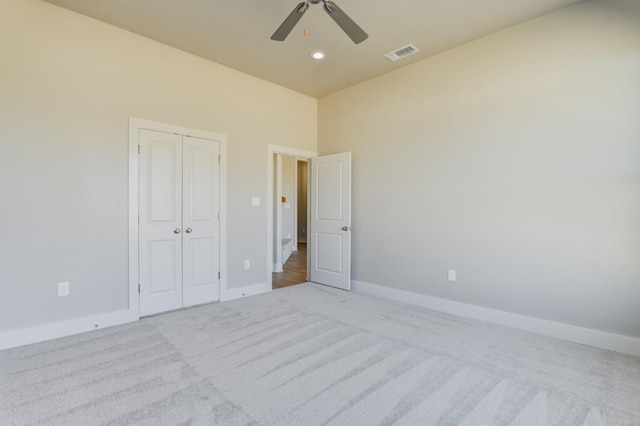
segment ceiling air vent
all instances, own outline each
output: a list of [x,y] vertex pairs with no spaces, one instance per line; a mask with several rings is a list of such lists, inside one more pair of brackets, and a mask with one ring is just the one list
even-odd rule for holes
[[387,60],[394,62],[405,57],[413,54],[418,52],[420,50],[415,46],[410,44],[391,52],[384,55]]

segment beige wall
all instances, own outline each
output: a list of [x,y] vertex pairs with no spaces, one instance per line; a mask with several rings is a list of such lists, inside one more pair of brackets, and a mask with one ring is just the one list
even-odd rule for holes
[[[316,151],[317,101],[308,97],[37,0],[0,0],[0,183],[2,234],[0,248],[0,331],[125,309],[127,305],[128,120],[130,116],[226,134],[228,138],[228,283],[231,288],[266,282],[266,146],[272,144]],[[70,281],[71,296],[57,298],[56,282]],[[251,196],[261,196],[261,207],[250,207]],[[251,259],[252,269],[243,271],[243,259]]]
[[[319,100],[319,154],[353,151],[353,279],[467,303],[640,338],[640,70],[640,22],[637,15],[625,14],[589,1],[534,20]],[[457,269],[458,281],[447,282],[447,269]]]

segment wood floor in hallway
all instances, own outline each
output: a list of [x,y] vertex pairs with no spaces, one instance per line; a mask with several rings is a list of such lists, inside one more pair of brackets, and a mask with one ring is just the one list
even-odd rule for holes
[[283,267],[284,272],[274,273],[272,275],[272,288],[276,289],[307,282],[306,276],[307,274],[307,244],[298,242],[298,251],[293,252]]

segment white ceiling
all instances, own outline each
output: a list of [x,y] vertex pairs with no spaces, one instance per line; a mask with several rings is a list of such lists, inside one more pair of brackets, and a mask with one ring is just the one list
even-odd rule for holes
[[[505,28],[578,2],[576,0],[334,0],[340,7],[369,34],[369,38],[356,46],[323,10],[321,4],[313,5],[284,42],[271,41],[270,36],[301,0],[44,0],[52,3],[277,84],[314,97],[321,97],[426,58]],[[382,55],[411,43],[418,47],[421,52],[394,63],[387,61]],[[327,59],[321,62],[314,61],[308,56],[315,48],[327,52]],[[305,25],[309,32],[308,37],[303,34]]]

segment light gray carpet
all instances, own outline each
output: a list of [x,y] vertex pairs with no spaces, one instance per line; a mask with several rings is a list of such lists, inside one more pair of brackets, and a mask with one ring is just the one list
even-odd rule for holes
[[640,359],[501,327],[440,314],[417,307],[307,284],[278,290],[268,294],[163,315],[122,326],[0,352],[0,425],[325,425],[620,425],[640,425]]

